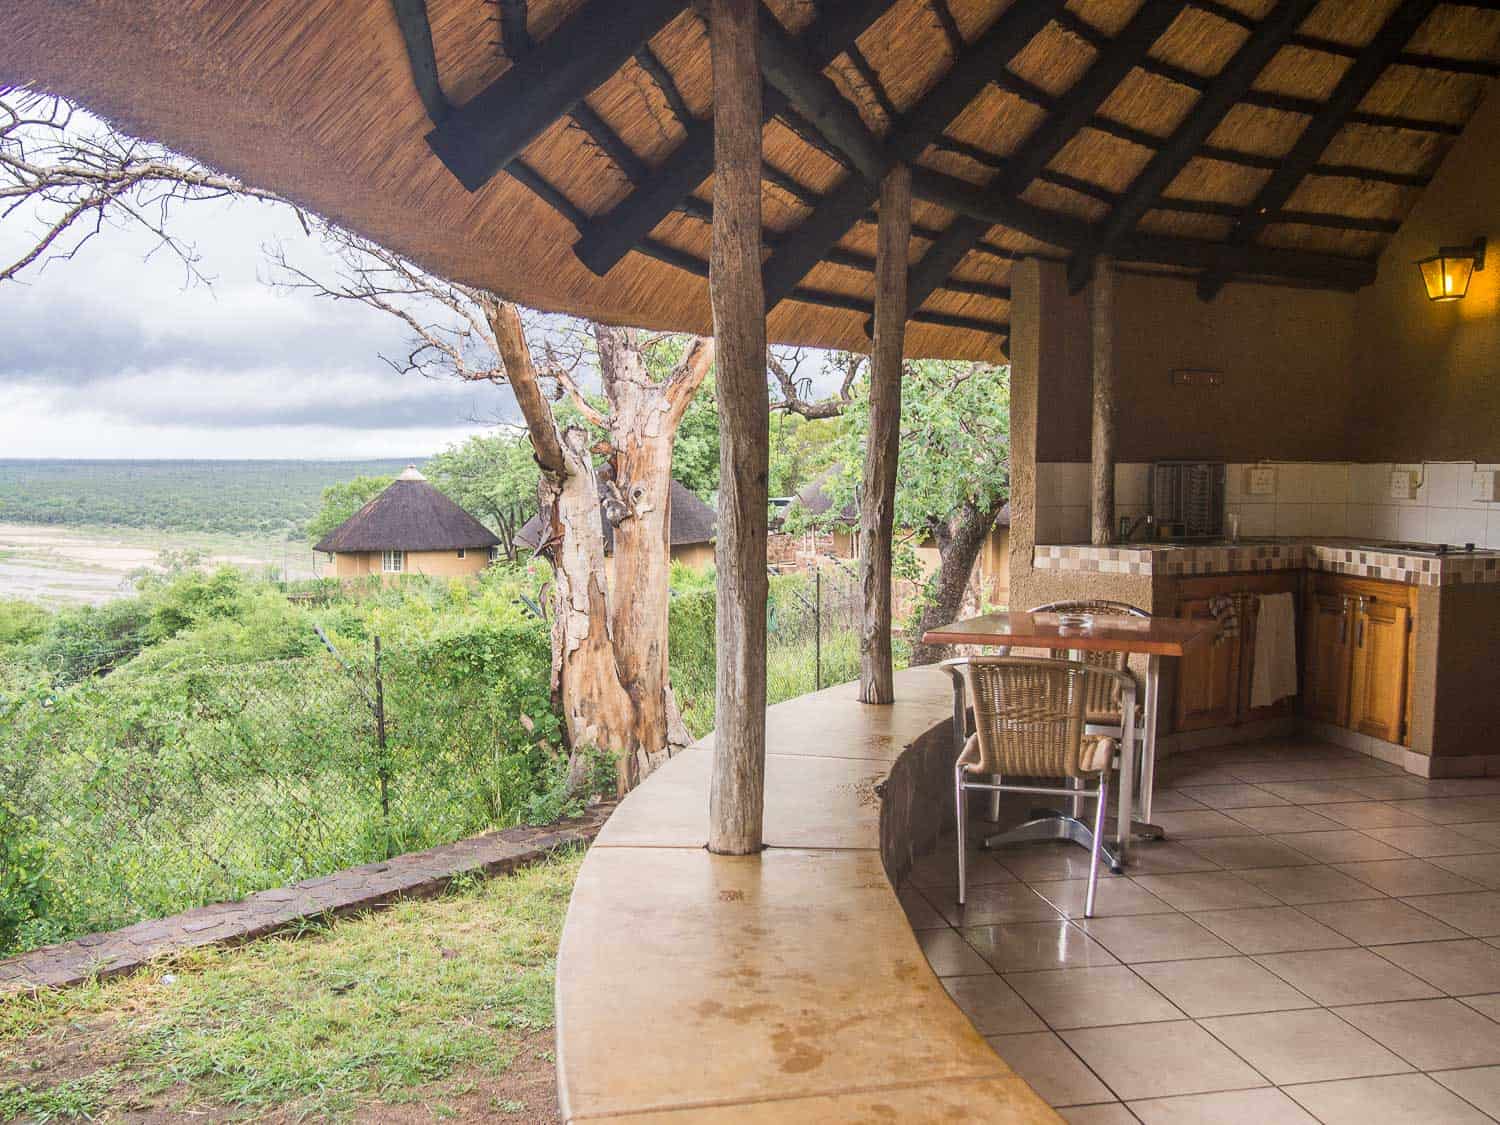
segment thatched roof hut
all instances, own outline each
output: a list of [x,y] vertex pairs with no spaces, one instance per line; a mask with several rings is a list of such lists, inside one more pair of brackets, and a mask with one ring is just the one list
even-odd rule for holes
[[[914,161],[912,308],[907,354],[997,359],[1007,336],[1012,261],[1027,254],[1068,258],[1076,285],[1101,252],[1137,268],[1192,274],[1206,294],[1239,277],[1335,288],[1360,287],[1498,71],[1500,12],[1494,4],[1425,0],[843,0],[768,0],[760,47],[767,80],[763,196],[771,338],[864,350],[872,293],[874,171],[890,159]],[[207,0],[199,3],[11,0],[0,9],[0,80],[59,91],[131,128],[295,200],[448,276],[536,307],[651,327],[707,332],[712,94],[706,28],[699,9],[681,0],[375,3],[364,0]]]
[[335,554],[359,554],[390,551],[412,553],[485,549],[499,545],[500,539],[473,516],[427,481],[414,466],[409,466],[393,483],[315,545],[315,550]]
[[[716,515],[714,510],[674,477],[670,487],[670,548],[674,551],[682,548],[713,543],[716,529]],[[537,515],[528,520],[516,534],[516,543],[534,551],[542,545],[544,531],[541,517]],[[602,474],[598,477],[605,551],[609,555],[613,550],[613,525],[602,515],[609,479]]]

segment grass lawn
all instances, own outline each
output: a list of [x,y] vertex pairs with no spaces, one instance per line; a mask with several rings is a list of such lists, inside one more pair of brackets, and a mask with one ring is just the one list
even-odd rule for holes
[[240,947],[187,954],[134,977],[0,1003],[0,1121],[127,1120],[133,1121],[346,1118],[376,1121],[493,1120],[527,1123],[557,1121],[552,1027],[555,955],[569,894],[583,853],[576,849],[505,878],[472,883],[439,899],[406,903],[379,912]]

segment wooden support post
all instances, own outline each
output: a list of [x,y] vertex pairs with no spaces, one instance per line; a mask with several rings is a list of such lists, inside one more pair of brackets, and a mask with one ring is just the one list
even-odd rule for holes
[[904,329],[907,318],[907,272],[911,217],[911,174],[909,166],[901,163],[886,174],[881,183],[875,275],[875,291],[869,422],[860,518],[862,607],[860,701],[885,705],[894,699],[891,633],[892,621],[892,543],[898,462]]
[[762,84],[758,55],[758,0],[709,0],[710,45],[714,92],[714,162],[710,292],[717,351],[717,390],[721,423],[720,441],[721,483],[717,530],[716,735],[710,799],[709,851],[744,856],[762,848],[765,757],[768,466],[769,446],[769,395],[766,376],[765,300],[761,269]]
[[1090,324],[1092,359],[1092,397],[1090,501],[1091,515],[1091,542],[1095,545],[1108,545],[1115,540],[1114,517],[1115,436],[1114,410],[1115,388],[1113,353],[1113,263],[1108,257],[1097,261],[1090,291]]

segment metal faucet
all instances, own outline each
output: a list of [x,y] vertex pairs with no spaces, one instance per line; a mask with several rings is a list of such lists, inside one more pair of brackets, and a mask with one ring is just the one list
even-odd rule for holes
[[[1136,533],[1143,525],[1154,532],[1156,522],[1153,514],[1147,513],[1132,520],[1121,516],[1120,523],[1120,542],[1129,543]],[[1154,537],[1154,535],[1148,535],[1148,539]]]

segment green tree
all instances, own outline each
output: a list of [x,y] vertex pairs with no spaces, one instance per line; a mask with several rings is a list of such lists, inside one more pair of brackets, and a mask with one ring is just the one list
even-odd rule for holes
[[432,483],[457,503],[480,519],[500,537],[506,558],[516,557],[515,535],[536,507],[540,473],[530,441],[523,435],[506,432],[476,435],[435,455],[427,464],[424,471]]
[[[977,556],[1009,497],[1009,366],[921,359],[906,363],[902,391],[900,462],[896,500],[897,568],[915,576],[914,546],[930,538],[939,551],[939,566],[928,582],[913,624],[914,635],[957,617]],[[863,374],[854,384],[841,416],[845,429],[832,444],[840,469],[826,485],[832,503],[822,519],[834,519],[854,498],[861,478],[869,420],[869,377]],[[912,664],[931,663],[943,655],[937,648],[913,643]]]
[[312,541],[317,542],[352,516],[393,482],[394,477],[360,475],[349,481],[329,485],[322,490],[321,507],[317,515],[307,524],[307,535]]

